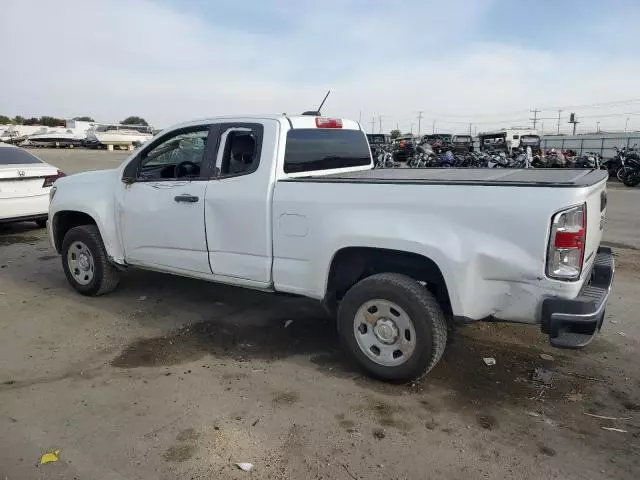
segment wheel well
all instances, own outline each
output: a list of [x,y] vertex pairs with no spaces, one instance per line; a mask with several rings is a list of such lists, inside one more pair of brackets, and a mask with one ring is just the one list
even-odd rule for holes
[[55,247],[58,252],[61,252],[62,243],[67,232],[73,227],[84,225],[96,224],[95,220],[89,215],[83,212],[71,211],[62,211],[55,214],[52,225],[54,236]]
[[449,294],[444,278],[440,269],[434,261],[424,256],[409,252],[387,249],[363,247],[349,247],[340,250],[336,253],[331,264],[325,298],[325,303],[330,310],[334,311],[337,304],[351,287],[362,279],[378,273],[398,273],[403,274],[425,283],[427,289],[433,293],[445,312],[451,315],[451,307]]

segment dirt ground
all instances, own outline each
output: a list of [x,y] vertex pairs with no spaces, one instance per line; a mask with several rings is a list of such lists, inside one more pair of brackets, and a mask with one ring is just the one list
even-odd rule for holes
[[[45,232],[28,223],[0,227],[0,478],[7,480],[48,479],[375,479],[541,479],[640,479],[640,330],[636,316],[640,308],[640,219],[638,212],[640,190],[611,185],[606,242],[616,247],[617,267],[615,282],[602,334],[583,351],[555,350],[536,327],[485,323],[459,328],[454,334],[442,361],[424,381],[407,385],[390,385],[367,379],[341,356],[333,323],[314,304],[300,299],[269,295],[147,272],[129,271],[117,291],[102,298],[87,298],[76,294],[66,282],[58,257],[46,241]],[[41,150],[35,153],[69,172],[117,166],[125,153]],[[531,377],[537,367],[552,372],[548,385]],[[59,450],[59,461],[39,466],[42,453]],[[253,463],[252,473],[241,471],[235,462]],[[495,357],[497,364],[489,368],[482,357]]]

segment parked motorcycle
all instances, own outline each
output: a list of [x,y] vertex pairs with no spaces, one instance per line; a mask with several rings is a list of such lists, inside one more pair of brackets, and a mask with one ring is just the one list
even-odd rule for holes
[[640,162],[640,156],[636,150],[637,144],[630,148],[625,147],[615,148],[616,153],[608,164],[608,169],[611,175],[612,170],[615,170],[615,175],[619,181],[623,182],[626,175],[627,171],[631,169],[634,163]]
[[394,156],[391,148],[384,146],[375,148],[373,156],[375,164],[374,163],[374,168],[378,169],[383,168],[397,168],[401,165],[398,162],[394,161]]
[[552,149],[546,156],[546,167],[551,168],[562,168],[566,167],[566,159],[563,153],[554,149]]
[[455,157],[452,151],[449,150],[439,156],[439,165],[437,166],[444,167],[454,167],[455,165]]
[[575,158],[572,166],[573,168],[596,169],[600,169],[602,162],[602,158],[600,154],[595,152],[588,152],[584,154]]
[[433,150],[430,145],[426,144],[422,144],[415,147],[413,154],[408,158],[407,162],[407,166],[411,168],[421,168],[432,167],[437,166],[436,156]]

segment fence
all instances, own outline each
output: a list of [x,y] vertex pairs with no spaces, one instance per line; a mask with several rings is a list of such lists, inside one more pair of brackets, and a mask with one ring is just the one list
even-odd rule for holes
[[612,158],[615,154],[615,147],[632,147],[636,144],[640,145],[640,133],[636,132],[629,134],[620,133],[616,134],[603,134],[581,135],[572,136],[568,135],[552,136],[543,136],[541,141],[542,149],[575,150],[579,156],[586,152],[596,152],[601,154],[603,158]]

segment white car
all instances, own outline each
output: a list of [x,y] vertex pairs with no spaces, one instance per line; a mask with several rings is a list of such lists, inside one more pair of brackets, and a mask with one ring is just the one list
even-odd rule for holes
[[582,169],[374,169],[368,143],[359,123],[345,119],[281,115],[253,117],[225,117],[186,123],[163,131],[114,170],[82,173],[58,180],[53,188],[49,219],[49,237],[62,258],[62,266],[71,285],[83,295],[101,295],[116,288],[122,269],[137,267],[267,291],[299,295],[322,301],[336,316],[339,335],[348,352],[370,374],[386,380],[405,380],[421,376],[436,364],[445,350],[448,322],[511,321],[537,325],[556,348],[584,348],[600,330],[614,270],[612,250],[600,246],[607,203],[606,171]]
[[44,162],[24,149],[18,147],[0,143],[0,223],[28,221],[35,221],[41,229],[45,227],[48,214],[50,189],[54,182],[65,174],[55,167]]

